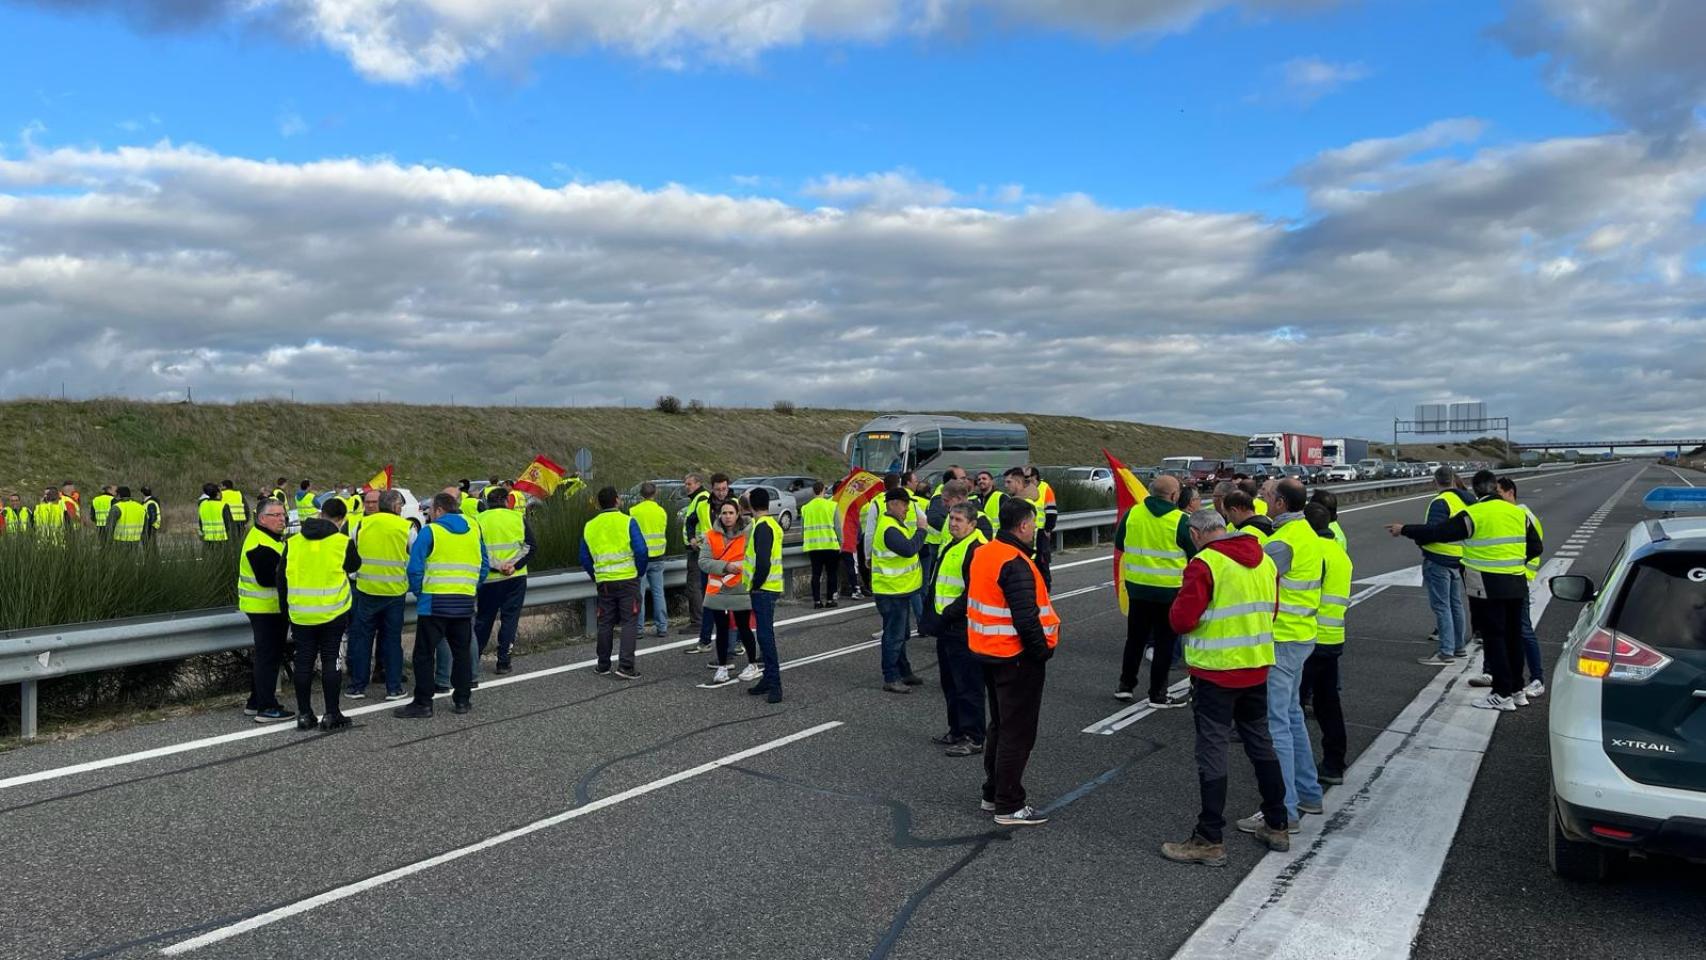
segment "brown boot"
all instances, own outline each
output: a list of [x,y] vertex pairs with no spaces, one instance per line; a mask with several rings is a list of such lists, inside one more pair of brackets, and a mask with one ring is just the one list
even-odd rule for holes
[[1191,837],[1181,843],[1168,842],[1161,845],[1161,855],[1171,861],[1181,863],[1193,863],[1215,867],[1223,867],[1228,863],[1224,843],[1211,843],[1193,833]]
[[1290,850],[1291,843],[1288,831],[1284,830],[1275,830],[1264,822],[1259,824],[1254,832],[1254,836],[1270,850],[1278,852],[1286,852]]

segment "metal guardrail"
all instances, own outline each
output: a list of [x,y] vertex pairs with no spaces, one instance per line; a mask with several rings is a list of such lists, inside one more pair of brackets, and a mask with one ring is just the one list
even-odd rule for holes
[[[0,634],[0,685],[21,684],[21,738],[32,739],[37,731],[38,682],[53,678],[244,649],[253,642],[247,616],[230,609],[189,612],[23,630]],[[586,603],[588,630],[595,621],[596,589],[585,573],[579,570],[530,575],[524,607],[540,607],[578,601]],[[1100,531],[1117,523],[1116,509],[1061,513],[1054,533],[1056,549],[1062,547],[1065,532],[1090,530],[1092,546],[1100,543]],[[1333,485],[1335,493],[1376,492],[1433,483],[1430,477]],[[664,561],[666,588],[686,586],[686,560],[678,558]],[[809,560],[797,545],[784,549],[784,569],[790,571],[809,566]],[[416,620],[415,604],[406,604],[405,624]],[[1538,470],[1517,470],[1508,473],[1532,473]]]

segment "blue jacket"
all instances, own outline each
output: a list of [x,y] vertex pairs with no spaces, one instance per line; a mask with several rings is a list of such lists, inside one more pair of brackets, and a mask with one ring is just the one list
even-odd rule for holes
[[[1453,488],[1435,491],[1435,499],[1431,501],[1422,526],[1432,526],[1443,523],[1451,516],[1449,505],[1438,496],[1444,493],[1455,493],[1465,507],[1474,503],[1477,498],[1469,491]],[[1461,558],[1423,551],[1422,555],[1424,562],[1436,563],[1449,568],[1462,569]]]
[[[647,572],[649,549],[638,522],[630,519],[629,528],[630,546],[635,558],[637,577],[643,578]],[[595,569],[592,556],[583,536],[579,554],[581,566],[589,578],[595,578]]]
[[[426,560],[433,547],[433,529],[440,524],[452,533],[467,533],[470,528],[469,521],[459,514],[448,514],[422,528],[411,547],[407,568],[409,590],[417,595],[417,615],[425,616],[471,617],[475,610],[475,597],[450,594],[424,594],[423,589]],[[490,569],[490,563],[483,539],[480,546],[480,582],[484,581]]]

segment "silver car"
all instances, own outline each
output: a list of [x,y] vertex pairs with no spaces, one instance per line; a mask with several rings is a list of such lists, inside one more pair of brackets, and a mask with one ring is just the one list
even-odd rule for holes
[[738,497],[743,496],[753,489],[763,488],[769,493],[770,512],[784,532],[791,529],[798,515],[798,505],[794,496],[769,483],[736,483],[731,486],[731,492]]

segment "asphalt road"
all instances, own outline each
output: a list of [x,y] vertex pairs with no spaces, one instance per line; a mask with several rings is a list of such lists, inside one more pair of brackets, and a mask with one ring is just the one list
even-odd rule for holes
[[[417,956],[1060,958],[1172,956],[1257,864],[1262,851],[1234,833],[1227,870],[1174,866],[1157,857],[1157,844],[1188,835],[1198,805],[1188,709],[1149,715],[1106,737],[1081,732],[1124,706],[1112,698],[1123,634],[1102,552],[1064,555],[1055,586],[1066,639],[1050,667],[1040,740],[1026,779],[1035,804],[1051,808],[1051,824],[1010,834],[978,811],[979,760],[946,758],[926,740],[945,726],[929,646],[914,640],[913,664],[932,683],[905,697],[880,692],[875,648],[855,649],[786,669],[786,702],[772,708],[734,687],[705,691],[703,659],[666,649],[641,657],[642,680],[628,684],[591,675],[585,646],[519,660],[519,674],[475,692],[475,713],[406,723],[376,710],[339,735],[262,732],[233,709],[0,754],[0,819],[7,855],[0,869],[0,957],[144,957],[180,947],[188,957]],[[1546,775],[1543,707],[1501,718],[1417,938],[1417,954],[1432,957],[1685,956],[1698,951],[1700,868],[1639,863],[1624,887],[1573,887],[1549,876],[1543,843]],[[1438,674],[1416,663],[1431,623],[1419,588],[1389,587],[1352,609],[1344,681],[1352,754],[1360,753]],[[1669,474],[1634,464],[1524,482],[1526,498],[1558,543],[1632,476],[1642,474],[1577,563],[1580,570],[1603,568],[1643,489]],[[1414,566],[1417,550],[1380,530],[1382,522],[1420,518],[1424,499],[1377,503],[1343,514],[1359,579]],[[877,618],[865,607],[780,627],[785,661],[869,644]],[[1552,657],[1574,611],[1555,602],[1538,625]],[[1257,806],[1248,770],[1234,757],[1232,815]],[[789,604],[779,619],[813,614]]]

